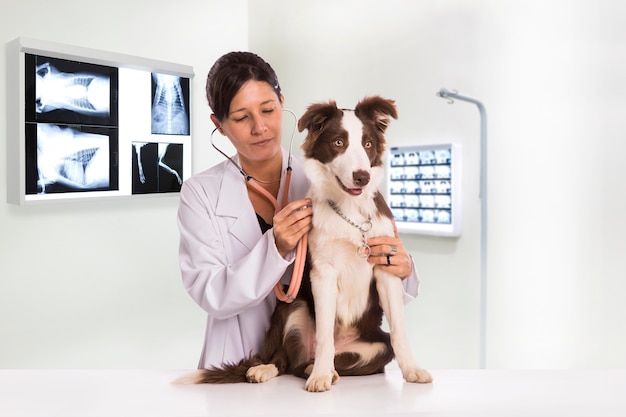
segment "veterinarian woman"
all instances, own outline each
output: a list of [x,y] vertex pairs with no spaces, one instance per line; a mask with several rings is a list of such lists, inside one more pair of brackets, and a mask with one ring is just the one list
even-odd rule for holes
[[[287,285],[291,278],[297,243],[311,228],[313,210],[306,196],[309,184],[299,160],[293,156],[290,164],[287,151],[281,147],[284,98],[275,72],[269,64],[255,54],[244,52],[232,52],[218,58],[207,76],[206,93],[216,130],[214,139],[218,147],[222,136],[227,137],[236,150],[236,156],[186,180],[181,189],[178,222],[180,233],[180,266],[184,287],[194,300],[208,315],[204,345],[198,368],[206,368],[226,362],[236,362],[259,351],[277,300],[273,288],[280,280]],[[383,256],[369,256],[369,261],[403,278],[407,301],[416,296],[419,282],[411,257],[407,253],[398,236],[374,238],[368,241],[372,253]],[[259,186],[279,202],[287,192],[290,202],[275,214],[274,203],[258,190]],[[291,169],[290,189],[284,189],[289,165]],[[391,254],[391,266],[387,265],[387,254]]]

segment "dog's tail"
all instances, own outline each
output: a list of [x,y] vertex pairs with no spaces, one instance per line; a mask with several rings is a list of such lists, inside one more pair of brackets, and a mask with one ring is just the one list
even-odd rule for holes
[[261,364],[257,357],[244,358],[238,363],[226,363],[219,368],[213,367],[206,369],[200,369],[190,374],[173,381],[174,384],[201,384],[205,383],[214,384],[226,384],[233,383],[248,382],[246,375],[249,368],[256,365]]

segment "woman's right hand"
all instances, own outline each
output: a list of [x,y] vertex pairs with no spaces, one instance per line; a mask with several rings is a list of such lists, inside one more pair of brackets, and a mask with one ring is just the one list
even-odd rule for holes
[[273,232],[278,252],[284,257],[291,251],[294,250],[299,240],[312,229],[312,201],[308,198],[303,198],[289,203],[274,216],[273,221]]

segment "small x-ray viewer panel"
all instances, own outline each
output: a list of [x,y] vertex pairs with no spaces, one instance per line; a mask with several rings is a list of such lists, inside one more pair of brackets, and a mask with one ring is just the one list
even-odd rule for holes
[[388,157],[388,194],[387,199],[392,211],[399,232],[457,237],[461,234],[460,179],[460,145],[442,144],[439,145],[391,147]]

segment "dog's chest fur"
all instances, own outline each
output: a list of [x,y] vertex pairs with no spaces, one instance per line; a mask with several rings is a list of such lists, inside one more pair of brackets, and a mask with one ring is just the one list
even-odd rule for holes
[[333,278],[337,284],[337,320],[345,324],[351,324],[360,317],[367,306],[370,285],[372,277],[372,266],[365,259],[357,256],[357,249],[362,243],[361,233],[355,228],[348,224],[328,207],[324,207],[325,201],[321,200],[314,203],[321,207],[314,209],[314,225],[309,237],[309,249],[311,256],[312,265],[317,268],[324,279]]
[[[389,219],[374,212],[370,221],[373,228],[362,234],[357,228],[350,224],[330,208],[325,199],[312,196],[314,206],[313,229],[309,235],[309,248],[312,264],[324,279],[332,278],[336,280],[337,288],[337,321],[347,325],[352,324],[359,320],[368,306],[371,285],[373,278],[373,265],[368,262],[366,258],[359,256],[359,249],[370,237],[393,234],[392,226]],[[350,219],[356,224],[360,225],[367,221],[368,215],[358,214],[360,210],[356,210]],[[372,199],[371,206],[376,207]]]

